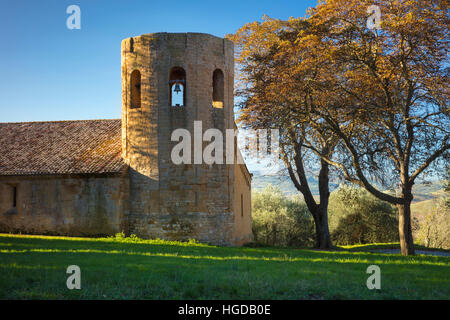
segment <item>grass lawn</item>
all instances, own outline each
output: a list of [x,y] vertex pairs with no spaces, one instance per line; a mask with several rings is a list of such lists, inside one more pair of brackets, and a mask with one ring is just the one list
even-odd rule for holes
[[[403,257],[399,255],[369,253],[369,249],[398,247],[398,244],[343,247],[336,251],[320,251],[308,249],[261,248],[239,247],[218,247],[195,243],[187,243],[152,240],[81,238],[11,235],[0,233],[0,299],[7,299],[310,299],[450,299],[450,257],[423,256]],[[377,264],[381,269],[381,290],[370,290],[366,288],[367,266]],[[81,269],[81,290],[69,290],[66,286],[67,277],[66,270],[69,265],[78,265]]]

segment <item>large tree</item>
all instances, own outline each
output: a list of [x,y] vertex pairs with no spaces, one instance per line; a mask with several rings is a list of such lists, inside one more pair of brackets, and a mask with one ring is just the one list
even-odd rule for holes
[[[367,29],[368,7],[373,2],[342,0],[321,1],[311,13],[310,21],[322,49],[317,59],[335,74],[328,78],[332,85],[332,95],[326,95],[327,103],[321,103],[318,112],[344,144],[348,158],[341,162],[328,159],[329,163],[341,168],[347,180],[362,186],[377,197],[397,206],[399,214],[399,231],[402,255],[415,254],[411,229],[411,214],[412,188],[417,178],[434,163],[448,156],[450,131],[448,76],[448,26],[448,1],[376,1],[381,13],[380,29]],[[398,189],[397,195],[385,192],[371,178],[373,174],[388,173],[386,181]]]
[[[380,29],[368,29],[367,22],[371,13],[367,11],[373,1],[329,0],[319,2],[307,18],[280,21],[267,19],[268,23],[255,23],[245,26],[238,33],[238,53],[246,79],[243,120],[250,126],[281,126],[285,140],[285,159],[292,159],[287,165],[295,174],[294,185],[307,197],[308,190],[301,183],[304,150],[310,150],[318,157],[325,172],[329,169],[324,163],[339,169],[345,179],[363,187],[380,199],[398,207],[401,251],[403,255],[414,254],[411,221],[412,188],[417,178],[428,170],[439,168],[439,161],[448,159],[450,131],[448,76],[448,1],[375,1],[381,13]],[[387,192],[388,188],[396,189],[397,193]]]
[[[308,86],[303,77],[298,78],[300,85],[293,90],[284,85],[285,78],[289,76],[291,69],[295,64],[289,63],[289,54],[284,45],[294,48],[294,44],[297,38],[299,28],[304,28],[308,25],[291,25],[286,22],[273,19],[266,17],[262,23],[255,22],[244,26],[235,34],[228,37],[236,43],[237,60],[239,67],[240,85],[237,93],[241,100],[241,115],[239,120],[244,127],[255,129],[279,129],[279,143],[282,160],[294,185],[302,195],[314,220],[316,235],[316,248],[332,248],[328,224],[329,179],[330,167],[329,163],[320,157],[330,158],[335,150],[337,140],[332,132],[321,125],[314,123],[312,114],[304,112],[308,103]],[[319,201],[314,198],[308,179],[308,175],[314,172],[318,177]],[[309,144],[313,144],[318,155],[308,148]]]

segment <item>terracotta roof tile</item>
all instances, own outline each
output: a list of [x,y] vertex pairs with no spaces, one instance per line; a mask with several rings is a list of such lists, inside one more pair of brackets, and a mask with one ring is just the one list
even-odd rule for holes
[[23,175],[104,173],[116,173],[125,170],[126,166],[121,157],[121,120],[116,118],[111,120],[92,120],[70,121],[10,123],[0,123],[0,175]]

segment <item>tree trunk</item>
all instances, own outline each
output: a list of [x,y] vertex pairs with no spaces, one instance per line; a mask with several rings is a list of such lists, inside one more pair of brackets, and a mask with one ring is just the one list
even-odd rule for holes
[[[329,188],[329,166],[327,162],[322,159],[321,162],[321,168],[319,173],[318,182],[319,192],[320,198],[320,202],[315,213],[316,235],[316,247],[323,249],[330,249],[332,246],[329,230],[328,221],[328,206],[330,193]],[[323,152],[327,153],[329,152],[327,148],[324,148]]]
[[398,204],[397,206],[399,214],[399,234],[401,251],[402,255],[406,256],[415,254],[415,250],[414,248],[412,232],[411,223],[411,204],[412,196],[408,194],[405,198],[405,204]]
[[327,209],[320,208],[315,212],[314,217],[316,236],[316,247],[322,249],[332,249],[332,244],[329,231],[328,220]]
[[[309,187],[306,173],[304,169],[301,148],[301,144],[296,144],[294,158],[295,165],[298,177],[297,179],[291,166],[288,161],[285,161],[291,179],[295,186],[302,194],[309,211],[312,215],[315,223],[316,239],[316,247],[322,249],[331,249],[332,245],[329,231],[328,220],[328,202],[330,194],[329,189],[329,166],[327,162],[321,159],[321,167],[318,179],[318,183],[320,198],[320,202],[318,205]],[[322,151],[326,154],[330,153],[329,149],[326,145]]]

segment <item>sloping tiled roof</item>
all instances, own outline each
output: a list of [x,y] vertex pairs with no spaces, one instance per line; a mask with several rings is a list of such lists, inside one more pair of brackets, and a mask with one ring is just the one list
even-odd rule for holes
[[121,119],[111,120],[92,120],[70,121],[40,122],[8,123],[0,123],[0,176],[12,175],[73,174],[98,173],[114,173],[121,172],[126,166],[121,157]]

